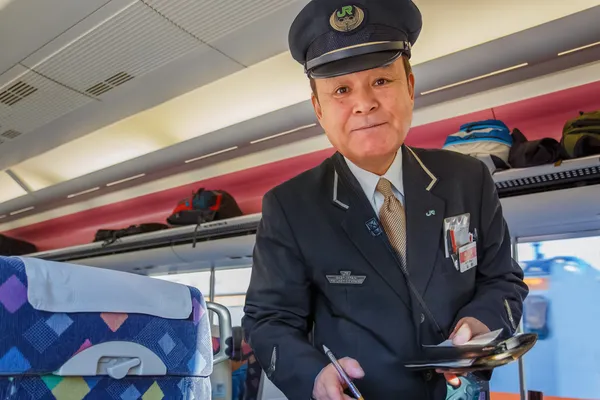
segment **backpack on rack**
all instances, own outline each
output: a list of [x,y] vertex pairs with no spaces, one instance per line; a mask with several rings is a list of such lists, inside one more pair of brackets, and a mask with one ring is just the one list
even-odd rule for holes
[[567,121],[564,126],[562,135],[561,144],[571,158],[583,157],[598,154],[600,154],[600,110],[586,113],[580,111],[580,116],[576,118]]
[[29,242],[13,238],[0,234],[0,256],[17,256],[29,254],[37,252],[37,247]]
[[462,125],[457,133],[449,135],[446,139],[443,149],[449,150],[472,156],[481,160],[486,163],[491,170],[509,168],[508,160],[513,141],[509,129],[502,121],[491,119],[487,120],[473,122]]
[[195,225],[208,222],[231,218],[243,215],[243,214],[234,197],[224,190],[207,190],[200,188],[197,192],[193,193],[191,197],[181,200],[174,209],[171,215],[167,218],[167,222],[172,225]]
[[110,244],[114,242],[118,239],[123,237],[152,232],[166,229],[170,229],[168,225],[159,223],[145,223],[137,225],[132,225],[126,228],[122,229],[101,229],[97,231],[93,242],[98,242],[103,241],[106,245]]

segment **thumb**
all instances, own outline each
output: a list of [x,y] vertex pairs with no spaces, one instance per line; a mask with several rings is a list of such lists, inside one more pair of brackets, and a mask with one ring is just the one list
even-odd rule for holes
[[455,389],[461,386],[461,382],[459,378],[454,374],[448,373],[444,373],[445,378],[449,384],[455,388]]
[[471,339],[472,335],[472,332],[470,327],[467,323],[463,323],[454,336],[451,342],[455,345],[461,345],[467,342]]
[[359,363],[355,360],[351,358],[346,357],[338,361],[342,367],[346,372],[350,378],[357,379],[364,377],[364,372]]

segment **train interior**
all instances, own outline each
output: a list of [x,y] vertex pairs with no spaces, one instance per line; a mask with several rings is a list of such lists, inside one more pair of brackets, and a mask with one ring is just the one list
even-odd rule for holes
[[[22,257],[49,262],[14,267],[51,275],[62,265],[77,276],[77,265],[117,275],[98,275],[97,289],[87,277],[80,278],[91,290],[81,298],[102,298],[102,290],[123,277],[123,289],[143,278],[139,289],[124,292],[137,300],[125,308],[132,314],[140,311],[143,301],[158,305],[152,294],[167,290],[195,319],[180,321],[182,330],[204,323],[213,350],[210,356],[200,352],[189,363],[156,361],[170,372],[180,363],[204,372],[211,382],[189,380],[218,400],[254,399],[286,399],[260,369],[239,332],[250,277],[254,239],[261,216],[262,197],[269,189],[318,164],[335,152],[313,113],[310,87],[302,69],[289,54],[287,40],[289,25],[308,0],[0,0],[0,238],[10,238],[35,246]],[[561,142],[566,121],[600,108],[600,3],[596,0],[573,0],[566,2],[499,0],[446,2],[431,0],[414,0],[423,13],[424,27],[411,59],[416,82],[415,109],[407,146],[442,149],[447,138],[466,123],[494,119],[522,133],[527,141]],[[547,399],[600,399],[600,312],[594,305],[600,293],[600,152],[524,167],[490,167],[513,242],[513,256],[523,268],[530,291],[519,330],[538,333],[538,344],[520,361],[495,369],[490,386],[492,400],[524,399],[525,390],[541,391]],[[179,205],[200,189],[227,191],[239,206],[241,215],[204,223],[175,224],[169,219]],[[182,382],[155,382],[141,388],[127,382],[128,375],[144,373],[131,359],[108,360],[104,368],[122,386],[106,386],[118,398],[170,398],[163,384],[181,387]],[[0,276],[0,305],[13,316],[18,307],[2,293],[13,285],[22,286],[18,272]],[[13,347],[0,354],[0,382],[8,366],[34,363]],[[160,340],[161,351],[176,354],[181,343],[172,335],[158,337],[159,326],[145,333]],[[86,362],[75,355],[63,368],[63,376],[84,375],[78,368]],[[145,225],[155,226],[131,235],[99,235],[104,231]],[[64,318],[45,323],[59,336],[69,328]],[[57,395],[63,386],[60,380],[46,380],[43,389]],[[96,383],[79,382],[77,399],[84,399]],[[198,294],[180,296],[181,284],[197,288]],[[125,319],[104,319],[114,333]],[[153,365],[155,355],[149,353],[145,364]],[[52,350],[52,342],[35,345]],[[211,369],[199,360],[212,359]]]

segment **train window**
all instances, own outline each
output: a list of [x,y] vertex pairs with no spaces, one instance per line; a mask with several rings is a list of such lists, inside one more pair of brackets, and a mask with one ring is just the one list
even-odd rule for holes
[[525,303],[523,319],[523,330],[537,333],[539,337],[537,344],[524,358],[526,386],[528,390],[540,391],[547,397],[597,399],[600,392],[600,380],[597,375],[600,370],[600,342],[597,338],[600,330],[600,307],[596,306],[600,301],[600,236],[591,237],[575,237],[518,244],[518,258],[524,267],[524,273],[531,291]]
[[215,295],[217,296],[225,294],[238,294],[242,293],[245,294],[249,286],[252,271],[251,267],[246,267],[242,268],[217,270],[215,272]]
[[215,271],[215,302],[225,306],[230,310],[232,321],[232,326],[241,326],[241,322],[243,315],[243,309],[245,302],[245,295],[249,286],[251,275],[251,267],[228,269]]
[[156,275],[152,276],[152,277],[186,285],[198,288],[203,295],[208,301],[210,293],[210,279],[211,271],[202,271],[200,272],[193,272],[181,273],[162,275]]

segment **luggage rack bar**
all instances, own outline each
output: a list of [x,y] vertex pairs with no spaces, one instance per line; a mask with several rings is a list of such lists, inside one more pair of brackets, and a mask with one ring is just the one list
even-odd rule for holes
[[595,156],[566,160],[559,164],[551,164],[528,168],[507,170],[493,174],[499,197],[502,198],[573,188],[592,185],[600,184],[600,157],[596,155]]
[[259,213],[201,224],[197,226],[192,225],[119,238],[111,244],[100,242],[29,254],[27,256],[53,261],[65,261],[138,251],[148,249],[166,247],[184,244],[225,238],[235,236],[241,236],[256,233],[262,214]]

